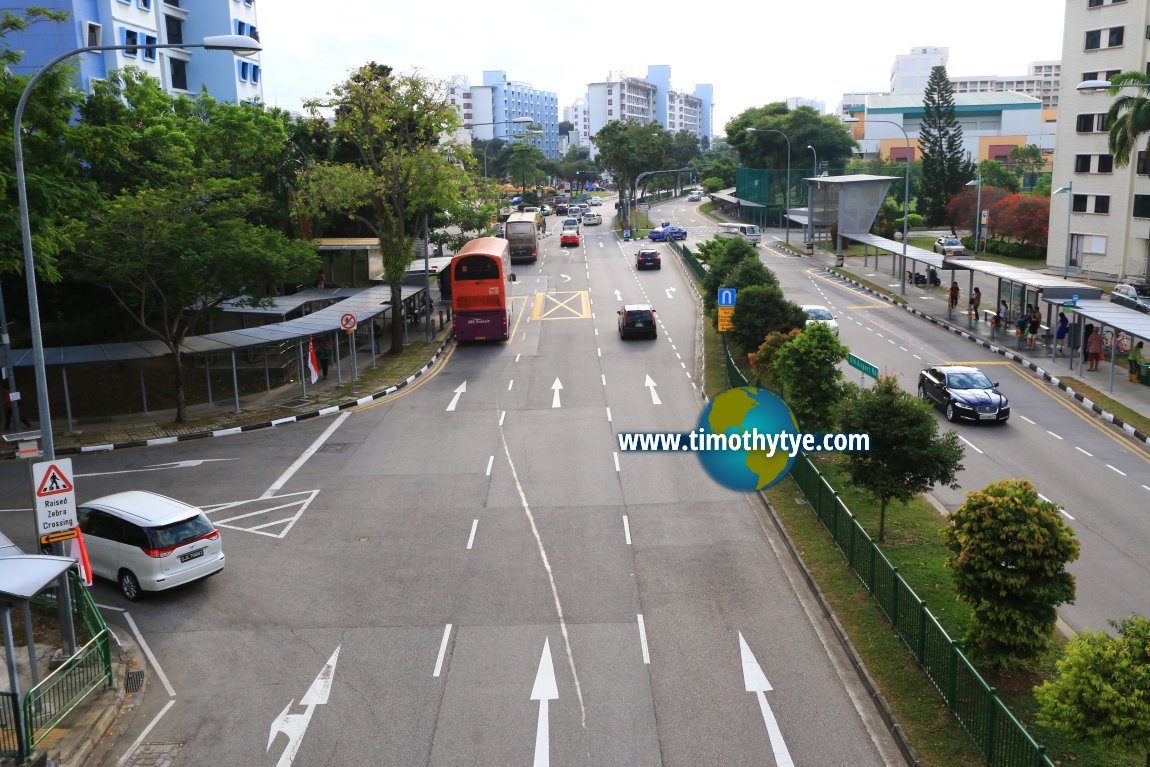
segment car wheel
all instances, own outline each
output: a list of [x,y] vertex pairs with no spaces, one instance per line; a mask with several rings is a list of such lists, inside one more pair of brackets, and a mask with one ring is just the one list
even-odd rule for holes
[[118,577],[118,582],[122,595],[130,601],[138,601],[142,596],[142,591],[137,578],[130,570],[121,570]]
[[945,413],[946,417],[949,422],[953,422],[957,420],[955,409],[953,403],[948,402]]
[[925,389],[920,382],[917,389],[917,395],[920,399],[927,400],[927,395]]

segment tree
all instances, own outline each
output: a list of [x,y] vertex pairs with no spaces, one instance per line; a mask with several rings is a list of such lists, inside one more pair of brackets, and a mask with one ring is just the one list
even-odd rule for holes
[[820,115],[817,110],[803,105],[791,111],[784,102],[775,102],[764,106],[747,109],[728,122],[725,128],[729,143],[736,151],[742,164],[749,167],[781,170],[787,167],[787,141],[781,136],[768,130],[778,130],[785,134],[790,142],[792,168],[798,169],[803,161],[802,147],[809,145],[814,147],[821,163],[833,167],[843,167],[850,161],[857,143],[835,115]]
[[934,66],[931,71],[924,94],[924,115],[919,134],[919,146],[922,154],[923,174],[920,212],[929,224],[935,225],[946,221],[949,199],[961,190],[966,181],[974,176],[969,162],[965,160],[962,145],[962,130],[955,116],[954,92],[944,66]]
[[1033,658],[1047,648],[1057,617],[1057,605],[1074,601],[1075,581],[1065,566],[1078,558],[1079,545],[1072,531],[1063,521],[1057,506],[1040,498],[1028,480],[1003,480],[968,494],[965,502],[951,514],[945,536],[959,599],[973,608],[969,638],[987,660],[999,668],[1012,661]]
[[570,134],[574,129],[574,125],[572,122],[565,120],[560,120],[557,127],[557,132],[560,134]]
[[986,185],[984,178],[984,185],[979,196],[977,188],[971,187],[964,188],[960,193],[952,197],[948,205],[948,220],[953,221],[957,225],[975,231],[975,209],[977,204],[981,203],[982,209],[991,211],[989,217],[989,225],[991,233],[996,233],[999,221],[996,209],[999,204],[1010,195],[1006,190],[1000,187]]
[[424,215],[453,207],[467,186],[466,170],[456,167],[456,156],[466,153],[440,144],[440,137],[451,134],[459,125],[458,115],[446,100],[441,88],[421,75],[393,75],[390,68],[371,62],[355,70],[345,81],[334,86],[327,99],[307,101],[306,106],[317,117],[321,108],[334,109],[333,134],[357,148],[357,163],[317,162],[304,176],[298,203],[301,211],[309,216],[333,211],[356,219],[380,241],[386,282],[390,285],[393,316],[390,353],[398,355],[403,351],[402,280],[413,258],[415,236]]
[[670,134],[656,123],[643,124],[615,120],[607,123],[591,140],[598,150],[598,157],[604,168],[610,171],[616,180],[624,209],[629,211],[634,202],[637,177],[644,172],[663,168],[670,141]]
[[928,405],[903,390],[894,375],[879,380],[874,387],[867,389],[851,388],[842,400],[839,412],[839,429],[849,433],[870,433],[870,451],[848,454],[848,469],[853,481],[873,495],[880,505],[879,541],[885,541],[885,521],[888,504],[893,500],[905,503],[917,495],[929,491],[936,483],[957,489],[957,474],[962,471],[963,450],[956,433],[951,431],[939,436],[937,423]]
[[[1116,166],[1120,168],[1128,166],[1132,154],[1140,150],[1150,149],[1146,139],[1150,134],[1150,98],[1146,97],[1150,90],[1150,75],[1136,70],[1119,73],[1109,79],[1113,86],[1109,89],[1110,96],[1117,96],[1107,112],[1105,124],[1109,126],[1108,147]],[[1139,86],[1133,95],[1123,92],[1124,86]]]
[[774,363],[780,349],[803,331],[797,328],[786,332],[776,332],[768,333],[760,347],[747,355],[754,378],[754,383],[777,392],[781,390],[781,385],[777,379]]
[[785,298],[780,288],[775,285],[765,284],[752,286],[739,291],[733,318],[734,328],[727,333],[738,354],[743,355],[760,347],[767,335],[773,332],[784,332],[805,326],[806,315],[800,307]]
[[979,163],[978,167],[984,189],[988,187],[997,187],[1015,193],[1019,191],[1019,180],[1018,176],[997,160],[984,160]]
[[783,396],[802,429],[808,432],[829,432],[835,427],[835,407],[844,394],[843,375],[838,366],[847,356],[849,350],[839,342],[835,332],[822,323],[812,323],[779,349],[772,361],[773,375],[783,391],[778,393]]
[[1010,168],[1023,179],[1023,187],[1029,188],[1034,186],[1035,176],[1047,169],[1048,163],[1039,146],[1032,144],[1017,146],[1010,151]]
[[1120,621],[1110,621],[1118,635],[1113,637],[1101,631],[1082,630],[1070,641],[1061,660],[1057,664],[1057,676],[1034,689],[1034,694],[1040,705],[1037,717],[1040,724],[1081,739],[1110,743],[1122,748],[1141,751],[1146,754],[1146,766],[1150,767],[1150,620],[1143,616],[1132,615]]
[[511,178],[513,183],[518,183],[521,191],[526,192],[527,186],[535,181],[540,173],[540,165],[545,159],[541,150],[535,146],[520,143],[507,145],[502,152],[507,156],[502,163],[505,173]]
[[1045,249],[1048,238],[1050,198],[1037,196],[1030,194],[1014,194],[1006,197],[995,205],[992,215],[997,219],[996,233],[1013,238],[1022,245],[1031,245],[1041,250]]
[[757,253],[752,245],[740,239],[731,239],[723,240],[715,239],[701,248],[705,253],[708,271],[703,280],[703,290],[704,306],[707,311],[714,309],[717,301],[717,290],[721,287],[728,286],[727,281],[730,274],[743,260],[752,258],[757,261]]

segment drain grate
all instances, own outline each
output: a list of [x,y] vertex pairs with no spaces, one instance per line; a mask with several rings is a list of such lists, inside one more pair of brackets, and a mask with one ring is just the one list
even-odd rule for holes
[[176,758],[185,744],[183,741],[173,743],[141,743],[122,757],[120,763],[121,767],[169,767],[175,764]]
[[323,453],[344,453],[352,445],[349,443],[326,443],[316,452]]
[[127,672],[125,687],[126,692],[131,693],[138,692],[142,687],[145,677],[145,671],[141,670],[136,670]]

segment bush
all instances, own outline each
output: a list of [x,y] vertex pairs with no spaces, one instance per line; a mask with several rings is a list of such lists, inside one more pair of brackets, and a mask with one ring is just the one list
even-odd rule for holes
[[723,179],[716,177],[708,177],[701,182],[701,184],[708,194],[721,190],[724,186]]
[[[922,228],[924,225],[924,219],[922,215],[915,213],[910,213],[908,219],[909,222],[908,229]],[[903,219],[900,215],[893,223],[895,229],[899,232],[901,232],[903,224]]]

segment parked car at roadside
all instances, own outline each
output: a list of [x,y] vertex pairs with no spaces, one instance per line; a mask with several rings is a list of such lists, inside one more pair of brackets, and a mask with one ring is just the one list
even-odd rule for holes
[[1110,302],[1146,313],[1150,313],[1150,284],[1138,284],[1125,283],[1116,285],[1110,295]]
[[933,246],[933,251],[946,256],[962,256],[966,254],[965,247],[960,240],[954,237],[944,236],[937,239]]

